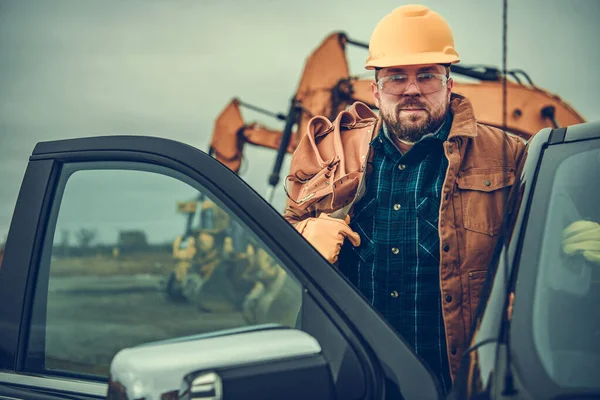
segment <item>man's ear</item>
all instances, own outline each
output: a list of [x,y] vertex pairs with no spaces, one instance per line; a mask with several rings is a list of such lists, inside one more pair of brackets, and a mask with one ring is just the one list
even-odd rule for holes
[[449,99],[454,86],[454,80],[451,78],[449,78],[447,82],[447,86],[448,98]]
[[380,95],[377,83],[376,82],[372,82],[371,87],[373,97],[375,104],[376,107],[379,108],[380,96]]

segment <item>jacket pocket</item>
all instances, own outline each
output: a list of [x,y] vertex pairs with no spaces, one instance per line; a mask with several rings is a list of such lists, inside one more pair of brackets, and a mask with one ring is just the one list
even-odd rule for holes
[[487,270],[477,270],[475,271],[468,272],[468,282],[470,314],[470,320],[472,324],[474,322],[476,310],[480,300],[482,291],[487,275]]
[[508,191],[515,181],[515,176],[512,168],[480,168],[472,169],[457,179],[457,185],[459,190],[462,207],[463,224],[465,229],[491,236],[497,235],[501,227],[504,207],[504,203],[508,195]]

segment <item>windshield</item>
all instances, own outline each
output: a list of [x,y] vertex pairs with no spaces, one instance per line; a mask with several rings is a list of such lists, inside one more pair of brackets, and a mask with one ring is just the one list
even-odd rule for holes
[[[559,386],[566,388],[600,388],[600,314],[598,308],[600,304],[600,175],[600,149],[582,143],[551,146],[544,157],[556,170],[551,185],[545,222],[542,230],[537,279],[535,285],[532,317],[534,346],[543,367],[550,378]],[[535,197],[531,208],[541,207],[544,200],[536,202]],[[582,151],[572,154],[573,145]]]

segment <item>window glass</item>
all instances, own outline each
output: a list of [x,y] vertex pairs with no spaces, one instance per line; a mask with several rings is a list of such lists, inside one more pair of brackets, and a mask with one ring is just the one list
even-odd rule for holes
[[111,358],[121,349],[148,342],[271,322],[294,327],[301,301],[301,287],[259,239],[233,214],[222,206],[214,196],[188,179],[164,168],[127,164],[116,169],[86,169],[65,173],[54,208],[56,223],[51,225],[46,248],[48,262],[42,262],[36,292],[29,352],[45,372],[50,370],[107,376]]
[[600,148],[571,155],[559,163],[553,182],[545,226],[543,233],[538,275],[534,300],[533,331],[536,350],[548,375],[561,387],[598,387],[600,372],[600,321],[597,310],[600,303],[600,208],[597,189],[600,185]]

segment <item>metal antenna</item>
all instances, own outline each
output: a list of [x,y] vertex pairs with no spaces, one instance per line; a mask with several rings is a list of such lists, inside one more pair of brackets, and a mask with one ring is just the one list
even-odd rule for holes
[[[502,92],[502,128],[505,136],[507,136],[507,16],[508,0],[503,0],[503,28],[502,43],[503,47],[502,51],[503,55],[502,67],[503,71]],[[504,376],[504,386],[502,392],[502,396],[514,396],[516,392],[514,385],[514,378],[512,372],[512,368],[510,342],[510,321],[507,317],[504,334],[506,339],[505,344],[506,369]],[[505,282],[509,298],[511,291],[510,284],[508,256],[504,256]],[[505,137],[503,143],[503,154],[505,165],[508,161],[508,137]],[[503,179],[505,181],[503,186],[505,188],[509,177],[505,174]],[[504,201],[505,207],[508,205],[505,197]],[[507,215],[506,211],[504,214]]]

